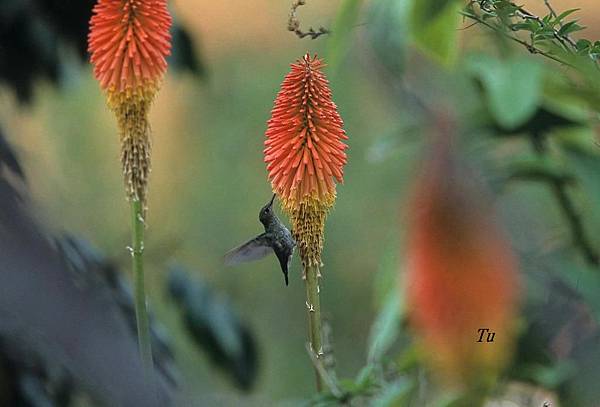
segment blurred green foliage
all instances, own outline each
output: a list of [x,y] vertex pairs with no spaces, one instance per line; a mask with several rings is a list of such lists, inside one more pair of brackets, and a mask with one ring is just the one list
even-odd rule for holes
[[[402,294],[406,201],[423,146],[429,139],[431,110],[449,110],[456,117],[462,135],[461,154],[490,187],[496,207],[520,259],[525,282],[519,348],[502,384],[527,383],[550,400],[557,394],[564,406],[590,406],[600,397],[592,378],[599,377],[600,270],[577,242],[578,232],[596,253],[600,247],[600,154],[594,141],[600,110],[596,41],[580,39],[575,48],[562,41],[581,29],[570,12],[525,19],[523,10],[504,0],[472,1],[460,17],[461,1],[385,0],[370,2],[342,1],[330,41],[301,42],[290,34],[290,46],[265,53],[259,46],[235,49],[219,56],[203,55],[202,62],[212,74],[204,84],[185,76],[169,76],[154,106],[154,169],[150,187],[147,253],[150,302],[176,339],[176,357],[183,374],[183,400],[232,405],[242,401],[249,405],[318,403],[328,406],[351,400],[358,405],[393,406],[454,405],[461,400],[433,385],[414,348]],[[313,395],[313,373],[305,347],[304,289],[297,258],[293,262],[289,288],[282,286],[275,258],[226,270],[220,261],[224,252],[260,230],[258,211],[271,195],[262,158],[263,133],[277,89],[290,64],[307,50],[327,55],[337,75],[331,77],[333,94],[349,136],[349,161],[336,205],[327,222],[322,305],[333,330],[333,343],[340,394]],[[38,129],[22,140],[13,139],[22,149],[28,175],[41,210],[56,226],[85,235],[116,258],[126,263],[127,213],[120,182],[115,125],[89,72],[73,71],[63,92],[42,88],[40,102],[31,111]],[[182,327],[175,304],[166,298],[164,264],[173,258],[189,265],[227,296],[256,334],[262,368],[253,394],[239,395],[194,346]],[[508,387],[499,386],[494,396],[500,400],[515,399]],[[3,112],[1,118],[16,130],[21,125]],[[468,24],[471,17],[481,28],[457,29]],[[570,209],[558,198],[557,190],[569,199]],[[581,230],[576,229],[568,209],[576,214]]]

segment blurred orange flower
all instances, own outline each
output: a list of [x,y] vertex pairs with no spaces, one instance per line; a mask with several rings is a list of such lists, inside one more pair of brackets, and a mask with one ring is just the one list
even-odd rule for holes
[[[512,350],[519,287],[517,261],[503,232],[493,219],[493,211],[483,199],[481,192],[473,186],[473,178],[461,168],[451,148],[451,136],[443,133],[438,139],[417,183],[409,218],[407,292],[410,320],[427,359],[434,371],[447,381],[455,384],[470,385],[476,382],[493,380],[507,362]],[[489,333],[494,332],[493,342],[487,342]],[[488,329],[482,336],[480,329]]]
[[320,266],[320,254],[323,244],[323,232],[325,217],[328,211],[333,205],[336,195],[335,181],[343,183],[343,168],[347,160],[345,151],[347,147],[343,142],[347,137],[343,128],[343,122],[332,99],[329,83],[322,71],[324,64],[322,60],[307,54],[291,66],[292,70],[285,78],[276,99],[271,118],[268,122],[264,153],[269,177],[273,190],[278,196],[285,210],[290,214],[301,257],[305,264]]

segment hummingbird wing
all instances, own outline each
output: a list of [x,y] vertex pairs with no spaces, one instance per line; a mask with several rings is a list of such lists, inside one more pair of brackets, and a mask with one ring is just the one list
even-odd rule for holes
[[252,261],[260,259],[274,252],[270,245],[266,233],[264,233],[247,242],[231,250],[225,254],[224,259],[225,264],[229,266],[239,264],[239,263]]

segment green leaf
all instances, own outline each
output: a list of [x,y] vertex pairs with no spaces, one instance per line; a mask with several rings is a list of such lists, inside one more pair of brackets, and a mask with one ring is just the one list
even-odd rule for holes
[[366,388],[370,386],[373,381],[374,364],[368,364],[362,368],[359,372],[356,379],[356,384],[361,388]]
[[379,394],[371,401],[370,405],[374,407],[390,407],[407,405],[412,391],[415,387],[415,383],[409,378],[403,377],[385,386]]
[[418,2],[418,8],[415,2],[413,12],[417,10],[420,20],[425,21],[432,21],[436,19],[439,15],[443,13],[444,9],[454,2],[454,0],[423,0]]
[[514,31],[518,31],[523,30],[531,32],[535,31],[538,28],[533,24],[531,24],[528,20],[527,22],[523,22],[514,24],[512,24],[510,28]]
[[383,308],[379,314],[371,329],[368,344],[368,359],[369,363],[379,362],[386,352],[396,340],[400,332],[400,314],[401,303],[395,289],[389,296]]
[[577,41],[576,45],[578,50],[581,51],[588,50],[592,45],[591,41],[590,41],[586,39],[581,39]]
[[368,15],[368,28],[371,46],[378,58],[386,68],[400,76],[404,68],[406,49],[406,44],[409,38],[409,33],[408,23],[410,8],[409,0],[404,1],[392,0],[379,0],[370,4]]
[[542,66],[532,59],[524,57],[518,57],[503,61],[484,55],[479,55],[468,62],[469,69],[479,78],[483,85],[488,106],[490,111],[498,123],[506,129],[513,129],[522,124],[534,114],[541,100],[542,94]]
[[585,29],[585,27],[578,25],[576,19],[575,21],[571,21],[562,26],[559,30],[559,34],[562,35],[566,35]]
[[332,28],[332,33],[328,42],[328,64],[332,72],[336,70],[349,48],[351,36],[354,31],[356,23],[363,0],[343,0],[338,12]]
[[574,177],[564,169],[564,165],[551,159],[541,158],[536,155],[531,154],[526,156],[516,158],[510,161],[508,165],[508,175],[509,179],[529,180],[550,180],[562,182],[570,182],[574,181]]
[[445,66],[451,66],[455,63],[458,52],[458,28],[461,20],[459,4],[456,0],[414,0],[411,15],[411,33],[416,45],[426,54],[433,58]]
[[574,8],[576,9],[570,9],[565,11],[559,15],[558,15],[556,19],[554,20],[553,25],[555,25],[562,22],[562,20],[573,13],[580,10],[579,8]]

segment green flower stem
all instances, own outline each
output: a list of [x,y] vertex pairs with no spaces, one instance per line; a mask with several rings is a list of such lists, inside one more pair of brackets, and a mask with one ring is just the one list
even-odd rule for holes
[[144,243],[144,232],[145,224],[142,203],[138,200],[131,200],[132,228],[132,246],[131,250],[132,260],[132,267],[135,279],[135,305],[137,328],[139,349],[145,372],[147,374],[153,370],[153,361],[149,329],[149,321],[146,301],[144,275],[143,259]]
[[[318,267],[313,266],[311,267],[305,267],[305,277],[307,302],[306,303],[309,325],[309,341],[311,349],[316,356],[318,361],[323,355],[321,325],[321,314],[319,294],[319,279],[320,273]],[[323,384],[321,376],[315,368],[316,378],[316,386],[319,393],[323,388]]]

